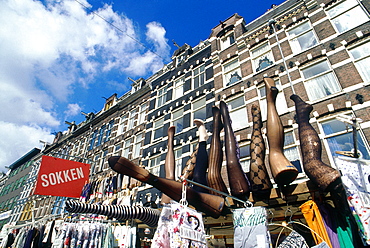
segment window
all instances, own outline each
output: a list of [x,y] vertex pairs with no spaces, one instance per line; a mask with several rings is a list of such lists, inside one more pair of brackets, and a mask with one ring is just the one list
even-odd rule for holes
[[234,131],[247,127],[248,123],[248,119],[247,112],[245,105],[244,96],[240,96],[240,97],[235,98],[227,102],[229,113],[232,123],[232,127]]
[[314,32],[309,22],[305,22],[305,23],[299,25],[288,31],[288,34],[293,53],[298,53],[316,45],[318,42]]
[[96,167],[91,169],[92,173],[95,173],[101,171],[101,167],[100,154],[97,154],[94,158],[95,166]]
[[130,112],[130,116],[128,124],[128,130],[132,129],[134,126],[135,121],[137,116],[137,109],[135,109]]
[[193,102],[193,120],[196,119],[200,119],[204,121],[206,120],[206,100],[204,97],[198,100]]
[[96,144],[96,146],[100,146],[102,142],[105,132],[106,128],[106,125],[104,125],[100,128],[98,138]]
[[103,150],[101,162],[101,165],[104,170],[108,168],[107,157],[108,153],[108,149],[104,149],[106,150]]
[[338,92],[341,90],[336,78],[329,65],[327,61],[325,60],[307,68],[302,70],[303,75],[305,79],[305,86],[308,96],[311,101],[319,99]]
[[110,137],[112,129],[114,124],[114,120],[111,120],[109,123],[107,128],[104,142],[106,142],[110,140]]
[[[274,104],[278,107],[276,108],[279,115],[280,115],[287,112],[289,110],[288,109],[284,94],[281,88],[280,81],[278,80],[275,81],[275,86],[278,88],[279,92],[276,99],[276,104]],[[261,86],[263,87],[258,88],[258,92],[260,97],[259,102],[260,100],[260,104],[261,116],[263,121],[267,119],[267,107],[266,94],[266,90],[265,86]]]
[[158,156],[149,160],[149,166],[148,171],[154,175],[159,176],[160,172],[160,163],[161,161],[160,156]]
[[173,123],[173,124],[175,127],[175,133],[177,133],[182,132],[183,128],[183,116],[184,112],[183,109],[179,109],[181,110],[174,111],[172,115]]
[[298,148],[296,144],[296,142],[293,131],[289,131],[284,134],[284,154],[287,159],[296,167],[300,174],[302,171],[302,167],[300,161],[300,156]]
[[205,84],[205,67],[206,66],[202,65],[193,70],[193,85],[194,89],[195,89]]
[[176,57],[176,66],[178,66],[182,64],[185,60],[185,54],[184,53]]
[[[354,146],[352,129],[352,125],[348,125],[336,119],[332,119],[322,122],[321,125],[325,136],[325,140],[331,153],[332,157],[340,155],[335,153],[337,151],[352,151],[353,153]],[[365,141],[362,137],[362,132],[359,130],[357,134],[357,141],[358,152],[363,159],[370,159],[369,152],[369,148]]]
[[160,107],[166,103],[167,99],[167,94],[168,86],[166,86],[158,90],[157,101],[157,107]]
[[221,49],[223,50],[227,48],[231,45],[235,43],[235,40],[234,33],[231,33],[229,34],[225,37],[221,39]]
[[350,54],[351,54],[354,60],[356,67],[364,80],[364,82],[369,83],[370,81],[370,71],[369,67],[370,63],[370,42],[363,44],[354,48],[350,50]]
[[174,81],[174,99],[177,99],[183,96],[184,90],[184,77],[181,78]]
[[126,115],[122,116],[120,123],[118,132],[120,133],[118,134],[121,134],[125,132],[126,131],[126,127],[127,123],[126,123],[128,119],[128,114],[124,114]]
[[332,22],[336,28],[339,33],[342,33],[362,24],[370,19],[368,17],[356,0],[346,0],[335,6],[331,8],[327,12]]
[[129,139],[125,141],[124,144],[124,148],[122,156],[126,158],[128,158],[129,152],[130,151],[131,139]]
[[115,155],[120,155],[119,152],[121,148],[121,143],[117,144],[116,144],[114,148],[114,151]]
[[135,140],[133,151],[133,158],[138,158],[140,155],[140,151],[142,142],[144,138],[144,133],[141,133],[136,135]]
[[148,109],[148,105],[149,104],[145,103],[141,105],[139,111],[137,121],[138,119],[138,125],[139,125],[145,122],[147,107]]
[[258,72],[268,67],[274,63],[273,55],[269,45],[268,43],[264,43],[264,44],[256,48],[251,50],[252,63],[254,71],[257,72]]
[[240,161],[242,168],[245,173],[248,173],[250,169],[250,144],[242,144],[244,145],[240,145]]
[[177,180],[177,178],[181,176],[182,172],[182,147],[178,148],[174,150],[175,160],[175,180]]
[[96,130],[92,133],[90,142],[89,146],[89,150],[93,149],[94,147],[95,142],[98,132],[98,130]]
[[223,66],[224,76],[224,80],[225,86],[228,86],[233,84],[241,80],[242,80],[241,73],[238,60],[235,60]]
[[153,140],[156,140],[163,137],[163,126],[164,118],[162,118],[154,122],[154,136]]

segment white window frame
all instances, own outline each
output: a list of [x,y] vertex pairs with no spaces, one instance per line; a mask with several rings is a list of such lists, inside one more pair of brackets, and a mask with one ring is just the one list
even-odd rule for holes
[[156,102],[156,106],[159,107],[163,106],[167,101],[167,97],[168,87],[167,85],[163,87],[159,89],[158,88],[158,92]]
[[159,155],[160,156],[156,156],[150,159],[149,160],[148,166],[147,170],[151,173],[156,176],[159,176],[160,172],[161,165],[162,161],[161,160],[161,156]]
[[197,67],[198,68],[193,69],[193,89],[200,87],[205,84],[206,81],[205,66],[204,64]]
[[128,120],[128,115],[130,114],[126,113],[128,114],[124,114],[121,118],[119,126],[118,135],[119,135],[125,132],[127,127],[128,126],[124,123]]
[[226,49],[235,43],[236,41],[235,37],[234,32],[230,32],[225,35],[225,36],[220,39],[221,46],[221,50],[225,50]]
[[177,79],[173,82],[173,94],[174,98],[172,99],[177,99],[183,96],[184,92],[184,88],[185,78],[183,77],[181,77]]
[[131,142],[131,138],[129,138],[123,142],[123,148],[122,157],[129,158],[130,150]]
[[[341,91],[341,87],[333,70],[330,64],[327,60],[323,60],[319,62],[301,69],[302,77],[304,80],[304,85],[308,96],[310,101],[314,101],[319,100],[337,93]],[[309,73],[309,70],[319,70],[320,72],[316,74],[312,73]],[[328,70],[323,71],[320,67],[324,65],[324,63]],[[325,80],[325,84],[321,81],[319,82],[318,80]],[[330,90],[328,86],[332,88]]]
[[176,179],[181,176],[182,172],[182,148],[181,146],[175,149],[174,148],[175,166],[175,179]]
[[181,108],[172,112],[172,120],[173,124],[175,127],[175,134],[182,132],[184,128],[183,115],[184,117],[184,110]]
[[128,130],[132,130],[130,129],[134,128],[134,124],[138,114],[138,112],[137,108],[134,108],[134,109],[130,111],[130,116],[128,124]]
[[[206,120],[207,115],[206,110],[206,106],[207,102],[205,97],[200,98],[192,102],[192,112],[193,120],[196,119],[200,119],[204,121]],[[199,118],[198,112],[199,113],[200,113],[204,111],[205,113],[205,118]],[[202,104],[204,100],[204,105],[202,105]]]
[[[287,31],[288,36],[291,47],[294,54],[296,54],[306,50],[319,44],[318,39],[309,21],[307,21],[295,26]],[[308,39],[309,37],[311,41],[309,44],[302,47]]]
[[354,63],[364,82],[364,83],[369,84],[370,82],[370,71],[369,67],[370,61],[370,40],[368,40],[368,41],[350,49],[349,48],[349,52],[352,57],[354,61]]
[[[287,112],[288,112],[288,108],[284,93],[282,89],[282,87],[280,83],[280,80],[275,80],[275,85],[279,92],[276,98],[276,109],[279,115],[281,115]],[[266,89],[264,85],[258,87],[259,102],[259,106],[260,106],[262,120],[265,121],[267,118],[267,106],[266,93]]]
[[[349,150],[348,148],[353,148],[353,129],[351,125],[347,124],[335,119],[335,116],[331,116],[333,117],[323,119],[318,121],[319,125],[319,129],[322,134],[323,139],[323,143],[328,155],[329,159],[333,165],[335,164],[333,156],[341,156],[334,151],[352,151],[353,149]],[[367,154],[370,154],[370,148],[368,143],[361,129],[358,129],[358,144],[357,142],[358,148],[358,153],[363,154],[362,150],[367,152]],[[340,130],[332,130],[332,132],[325,130],[324,125],[331,122],[337,122],[339,126],[344,128]],[[343,144],[335,142],[335,144],[333,141],[331,146],[329,140],[329,139],[336,138],[343,138],[347,136],[348,137],[344,139],[347,141]],[[344,115],[354,116],[349,112]],[[333,148],[332,152],[332,146],[337,146],[338,149]],[[345,149],[340,149],[343,148]],[[367,159],[369,158],[364,158]]]
[[[274,65],[275,63],[272,51],[269,42],[265,42],[257,47],[250,50],[250,52],[252,63],[253,69],[255,73],[262,71]],[[268,65],[263,67],[264,68],[259,68],[260,66],[260,62],[261,58],[266,59],[268,59],[266,60],[272,63]]]
[[[164,119],[163,117],[153,121],[153,138],[152,140],[154,141],[162,139],[164,134],[164,129],[163,127],[164,123]],[[160,130],[161,128],[162,130],[162,135],[160,137],[156,137],[156,132]]]
[[134,144],[132,156],[132,158],[136,158],[140,157],[140,153],[142,144],[143,139],[144,141],[145,135],[143,131],[142,133],[136,134]]
[[[228,107],[229,113],[231,119],[233,131],[235,131],[243,129],[249,126],[249,124],[247,110],[245,102],[245,98],[244,95],[238,95],[228,100],[226,103]],[[238,100],[242,100],[244,104],[236,106],[235,104],[236,104]]]
[[148,110],[148,104],[146,103],[142,103],[144,104],[140,105],[139,110],[137,121],[138,121],[138,125],[139,125],[145,122],[146,114],[147,108]]
[[[250,158],[251,160],[250,153],[250,143],[239,144],[240,152],[240,163],[244,172],[247,173],[250,171]],[[243,149],[246,149],[247,154],[242,153]]]
[[242,80],[242,76],[240,66],[238,59],[231,61],[223,65],[223,75],[224,85],[225,87],[236,84]]
[[[297,178],[301,178],[306,176],[305,175],[303,165],[301,162],[302,160],[300,150],[298,146],[299,142],[298,142],[294,132],[293,130],[289,130],[284,133],[284,145],[283,149],[285,157],[291,162],[294,161],[298,160],[300,168],[297,168],[298,171],[300,171]],[[287,138],[291,136],[291,139]],[[290,152],[294,150],[296,150],[294,152]]]
[[[339,3],[334,6],[327,9],[327,13],[330,19],[338,33],[343,33],[360,25],[368,21],[369,17],[356,0],[347,0]],[[344,24],[346,26],[341,26]]]

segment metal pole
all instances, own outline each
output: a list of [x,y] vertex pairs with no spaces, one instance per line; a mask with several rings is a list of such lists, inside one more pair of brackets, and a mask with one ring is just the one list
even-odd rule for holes
[[240,200],[240,199],[230,195],[223,192],[209,187],[204,185],[188,179],[180,179],[193,184],[198,186],[215,192],[227,197],[229,197],[236,201],[238,201],[244,204],[245,204],[246,207],[250,207],[254,205],[251,202],[247,201]]
[[354,153],[354,158],[359,158],[358,152],[358,148],[357,141],[358,141],[357,136],[357,122],[356,117],[352,117],[352,122],[353,122],[352,126],[353,130],[353,137]]
[[268,22],[271,29],[272,27],[273,32],[274,32],[277,44],[285,67],[290,85],[291,89],[292,89],[292,93],[295,94],[295,91],[293,87],[292,82],[288,68],[286,62],[285,57],[284,57],[280,43],[275,29],[275,25],[276,21],[273,19],[272,19]]

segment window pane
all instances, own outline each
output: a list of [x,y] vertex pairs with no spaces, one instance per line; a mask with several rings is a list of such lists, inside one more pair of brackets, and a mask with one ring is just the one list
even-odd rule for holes
[[243,145],[245,146],[240,146],[240,158],[249,157],[250,155],[250,145]]
[[206,108],[204,105],[204,107],[194,112],[194,119],[197,119],[206,120]]
[[328,61],[323,61],[319,63],[306,69],[302,70],[304,77],[307,79],[322,73],[330,70],[329,66],[327,62]]
[[340,33],[344,32],[361,24],[367,21],[369,19],[368,18],[359,5],[356,7],[344,13],[333,19],[333,22]]
[[298,37],[297,39],[299,43],[301,50],[305,50],[317,44],[318,43],[314,34],[313,31],[310,31]]
[[[351,132],[329,138],[327,138],[327,139],[332,156],[340,156],[334,152],[339,151],[354,151],[353,148],[354,148],[353,144],[353,133]],[[358,141],[358,152],[360,153],[360,157],[365,158],[363,159],[368,159],[370,158],[368,149],[366,147],[359,133],[357,137]]]
[[330,17],[334,17],[350,8],[356,5],[357,4],[356,0],[346,0],[348,1],[344,1],[336,6],[329,10],[328,9],[328,14]]
[[236,110],[232,112],[230,112],[230,117],[232,121],[232,125],[234,131],[235,130],[241,129],[247,126],[248,125],[246,108],[243,107],[243,108]]
[[306,81],[306,89],[310,100],[316,100],[332,94],[340,91],[341,90],[333,73],[328,73],[323,75],[322,75],[311,80]]
[[244,106],[244,99],[243,97],[239,97],[235,99],[228,102],[227,104],[230,111],[234,109],[239,107]]
[[330,135],[335,133],[340,132],[347,130],[346,124],[336,119],[332,119],[334,120],[327,121],[322,123],[322,125],[325,135]]
[[354,58],[355,59],[359,59],[370,55],[370,42],[369,42],[357,47],[350,50],[351,53]]
[[206,99],[204,98],[203,98],[199,100],[194,102],[193,104],[193,108],[196,109],[203,107],[205,107],[206,103]]

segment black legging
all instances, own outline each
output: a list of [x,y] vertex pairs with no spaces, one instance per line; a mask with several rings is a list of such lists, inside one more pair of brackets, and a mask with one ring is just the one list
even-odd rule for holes
[[[208,186],[207,182],[207,178],[206,174],[208,166],[208,156],[206,148],[207,144],[206,141],[200,141],[198,145],[198,151],[196,159],[196,163],[193,172],[193,181],[194,181],[203,185]],[[208,193],[208,190],[202,187],[194,185],[193,187],[196,191],[206,193]]]

